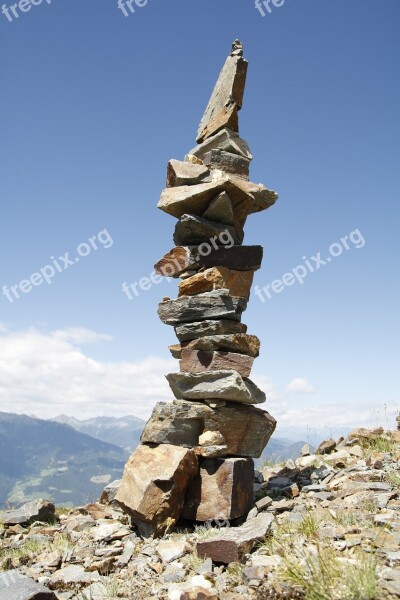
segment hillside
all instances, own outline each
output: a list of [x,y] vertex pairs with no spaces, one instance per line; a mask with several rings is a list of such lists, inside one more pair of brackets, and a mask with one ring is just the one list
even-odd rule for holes
[[15,505],[34,498],[47,497],[58,504],[71,506],[84,503],[98,498],[105,484],[121,476],[127,454],[122,448],[104,442],[77,431],[68,425],[21,415],[0,412],[0,508],[10,504]]

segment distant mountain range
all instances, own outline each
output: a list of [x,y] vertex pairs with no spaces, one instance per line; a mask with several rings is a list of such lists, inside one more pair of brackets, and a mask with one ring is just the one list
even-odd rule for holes
[[141,434],[146,422],[134,416],[126,416],[121,418],[109,417],[98,417],[86,420],[79,420],[73,417],[69,417],[65,415],[61,415],[52,420],[55,422],[68,425],[77,431],[111,444],[121,447],[128,452],[132,453],[139,443]]
[[[0,508],[17,505],[36,498],[47,498],[62,506],[76,506],[97,500],[106,484],[121,477],[125,463],[129,455],[140,442],[140,435],[145,423],[132,415],[120,418],[108,417],[99,417],[86,420],[81,420],[63,415],[51,420],[44,420],[29,416],[0,412]],[[261,458],[255,461],[257,467],[266,460],[281,461],[297,457],[304,442],[295,442],[291,439],[272,437]]]

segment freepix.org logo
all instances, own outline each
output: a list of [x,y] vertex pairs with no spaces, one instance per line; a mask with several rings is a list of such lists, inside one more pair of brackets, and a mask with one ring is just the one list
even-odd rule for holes
[[264,17],[268,14],[271,14],[273,11],[273,7],[278,8],[283,6],[285,2],[285,0],[255,0],[255,7],[260,13],[262,17]]
[[10,23],[17,19],[22,15],[30,11],[34,7],[41,5],[43,3],[50,5],[53,0],[20,0],[19,2],[9,5],[3,3],[1,10],[2,13],[7,19]]

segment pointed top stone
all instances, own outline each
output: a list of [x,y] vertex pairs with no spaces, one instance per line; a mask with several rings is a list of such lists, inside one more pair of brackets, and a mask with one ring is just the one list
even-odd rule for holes
[[200,124],[197,137],[197,142],[200,143],[224,128],[228,128],[235,132],[239,132],[238,113],[242,106],[243,96],[245,87],[248,63],[243,57],[243,45],[239,40],[235,40],[230,54],[227,58],[213,91],[205,112]]

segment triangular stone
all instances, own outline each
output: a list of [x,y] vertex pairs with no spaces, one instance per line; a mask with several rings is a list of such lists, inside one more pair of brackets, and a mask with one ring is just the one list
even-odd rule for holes
[[243,57],[239,55],[233,50],[231,54],[227,59],[218,79],[199,127],[197,141],[201,142],[225,127],[229,128],[238,133],[238,112],[242,106],[248,63]]
[[230,198],[226,192],[222,192],[213,200],[211,202],[203,217],[211,221],[215,221],[229,225],[234,225],[234,216],[232,202]]

